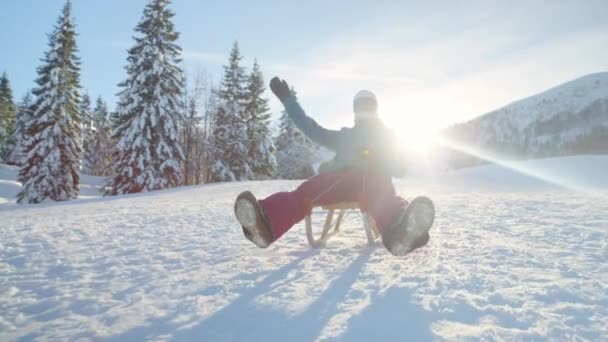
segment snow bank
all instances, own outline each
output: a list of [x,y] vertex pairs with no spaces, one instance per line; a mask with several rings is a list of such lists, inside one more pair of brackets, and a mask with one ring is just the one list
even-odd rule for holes
[[[16,202],[16,195],[18,194],[22,187],[21,183],[16,181],[19,170],[18,167],[0,164],[0,205],[14,203]],[[102,193],[100,191],[105,183],[105,178],[81,174],[80,185],[80,193],[79,197],[80,199],[101,197]]]
[[16,180],[18,172],[18,168],[16,167],[3,164],[0,164],[0,205],[7,203],[15,203],[15,197],[21,189],[21,183],[17,182]]

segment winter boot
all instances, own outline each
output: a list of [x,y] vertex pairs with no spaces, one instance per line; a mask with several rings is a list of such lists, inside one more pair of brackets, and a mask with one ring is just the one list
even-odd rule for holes
[[246,191],[239,194],[235,202],[235,214],[242,227],[244,235],[251,241],[259,247],[264,248],[268,247],[273,241],[273,234],[268,221],[264,214],[262,209],[253,194],[248,191]]
[[417,197],[410,204],[397,215],[393,222],[382,235],[382,241],[385,247],[394,255],[399,256],[404,255],[414,250],[427,244],[429,240],[429,234],[428,232],[432,225],[434,220],[435,211],[433,202],[428,197]]

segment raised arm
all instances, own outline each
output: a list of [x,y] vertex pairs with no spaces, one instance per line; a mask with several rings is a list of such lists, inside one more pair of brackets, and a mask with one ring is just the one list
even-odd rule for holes
[[339,131],[326,129],[321,126],[313,119],[306,115],[304,111],[297,101],[295,97],[290,90],[288,85],[285,81],[281,81],[278,77],[274,77],[270,83],[270,88],[283,104],[288,115],[298,129],[299,129],[308,137],[313,141],[330,149],[335,150],[338,144],[338,137]]

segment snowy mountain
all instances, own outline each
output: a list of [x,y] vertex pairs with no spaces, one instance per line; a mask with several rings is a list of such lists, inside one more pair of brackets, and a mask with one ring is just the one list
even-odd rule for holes
[[[316,251],[308,247],[302,223],[266,250],[258,249],[245,239],[233,215],[233,200],[239,192],[248,189],[262,197],[277,191],[294,189],[300,181],[241,182],[185,187],[147,193],[32,205],[0,204],[0,340],[82,341],[321,341],[554,340],[606,340],[608,336],[608,242],[608,173],[608,156],[575,156],[513,163],[507,167],[492,165],[396,181],[397,191],[408,199],[424,193],[435,199],[437,216],[428,245],[403,258],[393,257],[380,245],[369,248],[358,215],[348,214],[342,232]],[[0,194],[15,190],[15,169],[1,167]],[[315,211],[312,222],[320,229],[324,214]]]
[[[608,71],[585,76],[558,86],[536,95],[518,101],[465,123],[456,125],[446,130],[443,134],[451,140],[507,158],[527,158],[594,153],[608,153]],[[468,161],[460,161],[466,165]]]

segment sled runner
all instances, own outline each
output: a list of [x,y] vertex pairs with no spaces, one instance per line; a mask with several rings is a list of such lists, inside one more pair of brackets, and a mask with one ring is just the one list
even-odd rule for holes
[[[305,218],[305,222],[307,239],[310,245],[315,248],[322,247],[330,237],[340,232],[340,227],[346,211],[355,211],[360,215],[366,234],[369,246],[373,246],[380,235],[373,219],[368,213],[366,201],[362,200],[358,202],[345,202],[328,205],[315,205],[311,202],[308,203],[307,214]],[[311,215],[314,208],[320,208],[327,211],[325,222],[320,237],[316,238],[313,233]],[[337,217],[334,221],[334,216],[337,211]]]

